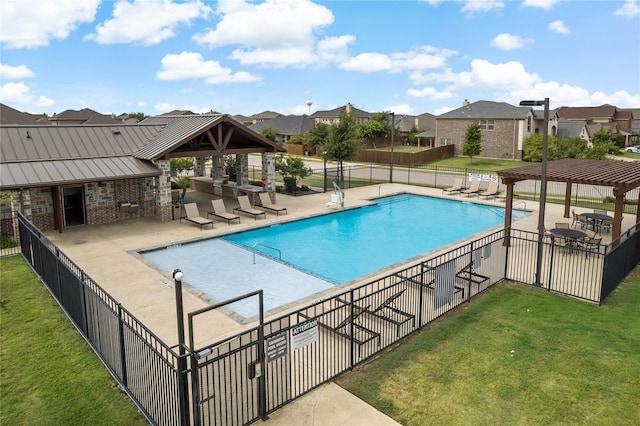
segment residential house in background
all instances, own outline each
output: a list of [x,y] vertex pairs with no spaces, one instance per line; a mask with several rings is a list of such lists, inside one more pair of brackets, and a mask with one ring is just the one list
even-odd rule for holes
[[317,111],[313,113],[310,117],[314,120],[314,123],[323,123],[329,125],[339,122],[339,116],[341,111],[345,108],[347,113],[351,113],[352,110],[356,113],[357,121],[358,123],[366,121],[370,119],[372,115],[371,113],[362,110],[355,107],[352,104],[348,103],[346,105],[331,110],[321,111]]
[[127,114],[123,114],[117,117],[112,114],[102,114],[88,108],[85,108],[81,110],[75,110],[69,109],[57,114],[55,113],[49,119],[50,125],[87,125],[120,124],[135,123],[138,121],[130,118]]
[[277,134],[277,143],[282,144],[288,143],[293,136],[305,133],[314,127],[315,121],[306,114],[301,116],[294,115],[282,116],[277,117],[270,120],[249,125],[248,127],[258,133],[260,133],[263,128],[268,127],[273,128]]
[[276,118],[282,116],[282,114],[276,112],[270,111],[263,111],[263,112],[256,114],[253,115],[248,117],[248,121],[251,121],[253,125],[254,124],[263,122],[271,120]]
[[563,121],[573,122],[580,121],[585,122],[589,129],[589,133],[592,135],[600,129],[610,130],[613,137],[621,136],[625,138],[625,146],[634,145],[638,143],[638,132],[633,130],[634,112],[630,109],[620,109],[611,105],[606,104],[596,107],[560,107],[555,112],[555,118],[558,122]]
[[49,118],[46,114],[37,115],[17,110],[4,104],[0,104],[0,124],[25,125],[50,125]]
[[[436,117],[436,146],[455,145],[455,155],[462,155],[466,131],[470,124],[477,121],[481,125],[482,143],[481,157],[509,159],[522,159],[523,143],[528,136],[541,130],[543,121],[539,112],[529,107],[517,107],[504,102],[481,101],[469,103],[466,99],[461,107]],[[550,120],[549,124],[550,128],[557,125]]]
[[555,132],[555,136],[559,138],[571,138],[578,137],[585,140],[590,143],[590,134],[589,129],[585,121],[559,121],[557,124],[557,128]]

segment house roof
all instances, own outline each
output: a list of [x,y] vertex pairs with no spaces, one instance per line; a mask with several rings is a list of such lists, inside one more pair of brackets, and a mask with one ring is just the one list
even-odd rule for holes
[[77,125],[73,126],[0,126],[0,137],[3,142],[0,147],[0,163],[2,170],[0,177],[0,187],[4,189],[70,183],[76,183],[159,175],[159,171],[151,162],[142,161],[131,156],[132,152],[139,149],[164,128],[160,126],[127,125],[115,126],[98,126]]
[[0,124],[32,125],[47,125],[51,124],[48,121],[42,122],[39,121],[39,117],[28,113],[19,111],[4,104],[0,103]]
[[[640,163],[624,161],[577,159],[564,159],[547,162],[546,177],[548,181],[573,183],[591,185],[614,187],[624,193],[640,186]],[[541,180],[542,174],[542,163],[537,163],[527,166],[503,170],[496,172],[504,181],[509,180],[513,182],[524,180]]]
[[299,116],[293,115],[286,116],[282,116],[266,121],[253,124],[247,127],[259,133],[264,127],[272,127],[279,135],[293,135],[306,133],[306,132],[314,127],[314,120],[306,115]]
[[437,116],[437,120],[444,119],[525,119],[531,108],[529,107],[517,107],[504,102],[478,101]]
[[[347,105],[330,110],[318,111],[314,112],[310,117],[314,119],[317,118],[335,118],[339,117],[340,113],[343,109],[347,108]],[[352,111],[355,111],[357,118],[371,118],[371,113],[362,110],[357,108],[350,104],[349,105]]]
[[561,107],[556,110],[556,113],[559,119],[574,120],[583,120],[600,119],[604,118],[612,120],[616,113],[616,107],[607,104],[595,107]]
[[263,112],[252,115],[248,118],[253,121],[254,120],[269,120],[273,119],[282,115],[282,114],[276,112],[270,111],[263,111]]
[[559,121],[557,124],[556,137],[561,138],[566,138],[579,137],[586,125],[586,121]]

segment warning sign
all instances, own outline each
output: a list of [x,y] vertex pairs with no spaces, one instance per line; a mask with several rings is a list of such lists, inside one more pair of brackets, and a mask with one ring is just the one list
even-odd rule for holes
[[292,328],[291,332],[292,336],[292,343],[291,345],[293,350],[299,349],[318,340],[318,320],[309,320],[297,326]]
[[287,354],[288,348],[288,337],[286,333],[282,333],[266,339],[266,358],[267,362],[273,361]]

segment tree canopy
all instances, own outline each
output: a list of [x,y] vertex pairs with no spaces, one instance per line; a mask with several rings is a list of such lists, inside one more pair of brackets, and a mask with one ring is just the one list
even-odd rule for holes
[[475,121],[467,127],[465,137],[465,141],[462,150],[463,155],[468,156],[472,164],[473,161],[473,157],[477,156],[481,153],[482,149],[482,141],[481,128],[479,122]]
[[351,159],[355,156],[361,145],[361,140],[358,136],[356,130],[357,119],[356,114],[353,110],[348,114],[345,107],[340,112],[338,122],[331,125],[329,129],[329,134],[323,148],[327,153],[328,158],[332,159],[339,162],[339,166],[340,174],[339,178],[340,182],[344,182],[344,174],[343,161]]
[[277,142],[277,132],[274,128],[266,126],[267,127],[263,127],[260,131],[260,134],[267,139],[273,142]]
[[[547,153],[547,160],[554,160],[570,158],[585,159],[606,159],[611,144],[608,142],[600,142],[597,140],[589,147],[586,140],[579,137],[565,138],[558,138],[548,134]],[[522,157],[523,161],[536,162],[542,161],[542,156],[543,138],[542,134],[533,134],[525,140],[523,145],[524,151]]]

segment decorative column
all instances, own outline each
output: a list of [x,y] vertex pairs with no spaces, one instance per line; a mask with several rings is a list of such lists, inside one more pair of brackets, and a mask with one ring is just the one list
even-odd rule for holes
[[248,185],[249,182],[248,177],[248,154],[236,154],[236,161],[237,185]]
[[265,190],[268,192],[272,202],[275,203],[276,201],[276,191],[275,168],[275,153],[270,152],[262,153],[262,172],[263,176],[266,180],[266,185]]
[[199,177],[201,177],[206,176],[205,165],[206,161],[206,157],[197,157],[195,158],[194,167],[194,176]]
[[212,159],[212,175],[213,179],[218,179],[223,177],[226,173],[224,161],[224,157],[221,155],[217,155],[219,156],[213,156]]
[[156,165],[162,173],[157,179],[156,192],[157,190],[157,201],[156,218],[161,222],[168,222],[172,220],[171,184],[170,164],[170,160],[157,160]]

